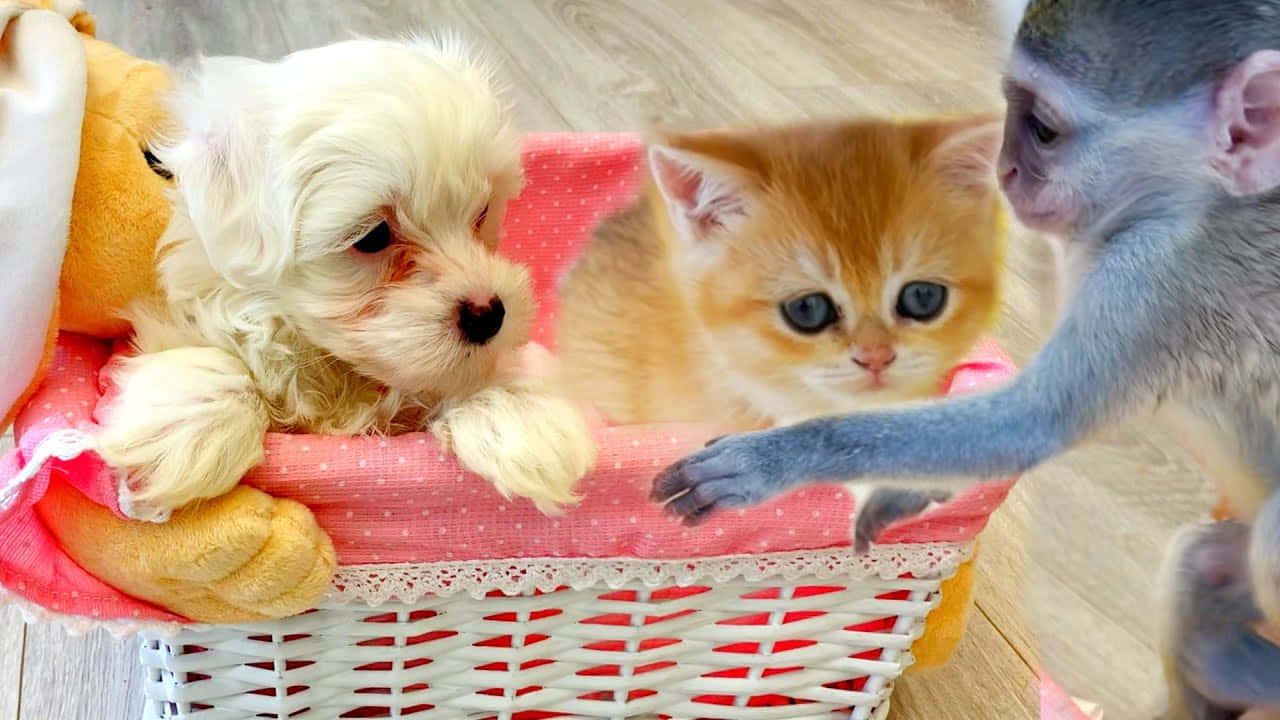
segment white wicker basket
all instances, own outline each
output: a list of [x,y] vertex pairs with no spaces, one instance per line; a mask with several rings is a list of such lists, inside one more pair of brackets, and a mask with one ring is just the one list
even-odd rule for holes
[[[332,596],[319,609],[281,621],[247,626],[153,626],[154,611],[77,570],[44,530],[35,507],[55,475],[100,498],[104,477],[87,435],[76,447],[41,453],[63,431],[82,435],[95,425],[93,409],[101,399],[96,380],[111,348],[101,340],[63,333],[54,370],[19,418],[21,452],[0,463],[0,480],[15,490],[0,529],[17,540],[0,558],[0,600],[72,626],[143,632],[148,718],[240,719],[389,717],[539,720],[544,717],[795,718],[884,718],[894,681],[911,661],[910,648],[939,599],[940,587],[970,555],[970,542],[931,542],[973,538],[1008,491],[1010,481],[973,489],[930,518],[913,519],[863,557],[848,548],[855,501],[841,489],[814,487],[778,499],[774,510],[756,508],[712,519],[701,538],[686,533],[647,498],[654,472],[706,441],[699,428],[611,427],[598,434],[600,471],[582,479],[586,502],[560,520],[550,520],[526,503],[499,504],[491,484],[465,473],[425,432],[384,439],[267,435],[268,459],[245,480],[270,494],[307,504],[350,566],[340,568]],[[542,309],[532,333],[535,341],[551,343],[557,279],[585,241],[595,220],[632,202],[645,175],[638,135],[565,133],[528,136],[524,158],[528,184],[505,218],[511,258],[530,267]],[[946,392],[968,392],[1008,376],[1013,368],[994,345],[984,342],[947,382]],[[503,516],[484,525],[457,498]],[[507,554],[553,557],[464,561]]]
[[[504,564],[504,576],[531,578],[515,595],[500,590],[425,594],[411,602],[352,602],[349,585],[383,573],[379,568],[344,568],[335,585],[334,601],[308,613],[280,621],[250,625],[183,628],[175,634],[144,633],[141,658],[146,678],[146,720],[189,718],[200,720],[390,717],[534,720],[541,718],[714,718],[728,720],[823,718],[883,719],[894,681],[912,661],[909,649],[923,631],[925,615],[939,603],[941,584],[969,554],[967,545],[874,547],[871,560],[827,551],[749,558],[748,572],[731,559],[710,572],[685,564],[682,572],[632,572],[624,583],[616,562],[579,562],[569,581],[525,560]],[[885,569],[928,553],[928,578],[882,578]]]

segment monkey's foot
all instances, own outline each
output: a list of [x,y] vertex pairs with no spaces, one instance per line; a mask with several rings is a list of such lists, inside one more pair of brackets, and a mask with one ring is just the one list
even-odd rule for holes
[[915,516],[927,511],[950,498],[953,493],[942,489],[918,490],[887,487],[876,487],[867,492],[855,492],[857,500],[854,540],[855,553],[866,553],[871,545],[890,525],[900,520]]

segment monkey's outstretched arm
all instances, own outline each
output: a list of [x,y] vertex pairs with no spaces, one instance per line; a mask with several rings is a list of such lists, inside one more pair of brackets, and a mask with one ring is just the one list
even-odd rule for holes
[[1114,236],[1086,278],[1076,299],[1054,337],[1022,373],[1003,389],[919,406],[815,420],[771,430],[726,436],[665,469],[655,480],[652,496],[655,501],[669,501],[668,510],[693,524],[717,509],[754,504],[797,485],[836,479],[875,482],[891,485],[922,484],[958,487],[982,477],[999,477],[1021,472],[1070,447],[1101,422],[1122,414],[1165,385],[1172,359],[1169,346],[1160,341],[1178,319],[1174,304],[1176,278],[1161,271],[1171,263],[1143,233]]

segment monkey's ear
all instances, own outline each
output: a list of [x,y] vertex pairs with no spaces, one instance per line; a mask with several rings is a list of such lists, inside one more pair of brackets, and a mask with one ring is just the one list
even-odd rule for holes
[[649,165],[656,184],[667,205],[673,220],[684,239],[695,243],[703,241],[715,230],[723,228],[731,229],[747,217],[749,209],[748,189],[750,181],[746,173],[728,163],[665,145],[652,145],[648,153]]
[[1003,118],[996,116],[982,116],[968,121],[943,126],[941,132],[942,136],[930,153],[930,160],[945,179],[963,189],[982,191],[996,188],[996,165],[1003,138],[1004,123]]
[[1229,191],[1237,195],[1247,195],[1264,192],[1280,185],[1280,51],[1264,50],[1249,56],[1231,71],[1216,92],[1214,112],[1214,166],[1223,176]]

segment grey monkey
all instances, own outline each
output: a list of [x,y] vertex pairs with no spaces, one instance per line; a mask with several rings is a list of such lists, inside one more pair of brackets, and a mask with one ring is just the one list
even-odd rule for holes
[[[1006,125],[998,172],[1007,198],[1023,224],[1066,237],[1066,251],[1081,272],[1071,279],[1075,291],[1055,334],[1017,377],[998,390],[918,406],[862,413],[729,436],[665,469],[655,480],[653,498],[692,524],[720,509],[753,504],[802,484],[838,479],[902,486],[930,485],[953,490],[979,479],[1021,473],[1075,446],[1106,423],[1159,407],[1191,417],[1224,465],[1212,469],[1251,532],[1236,548],[1249,569],[1250,600],[1273,625],[1280,620],[1280,338],[1280,0],[1031,0],[1021,18],[1005,73]],[[1178,636],[1189,644],[1170,650],[1173,712],[1197,719],[1231,717],[1247,708],[1280,709],[1280,650],[1250,630],[1222,595],[1207,591],[1192,573],[1184,586],[1165,589],[1204,601],[1189,617],[1220,618]]]

